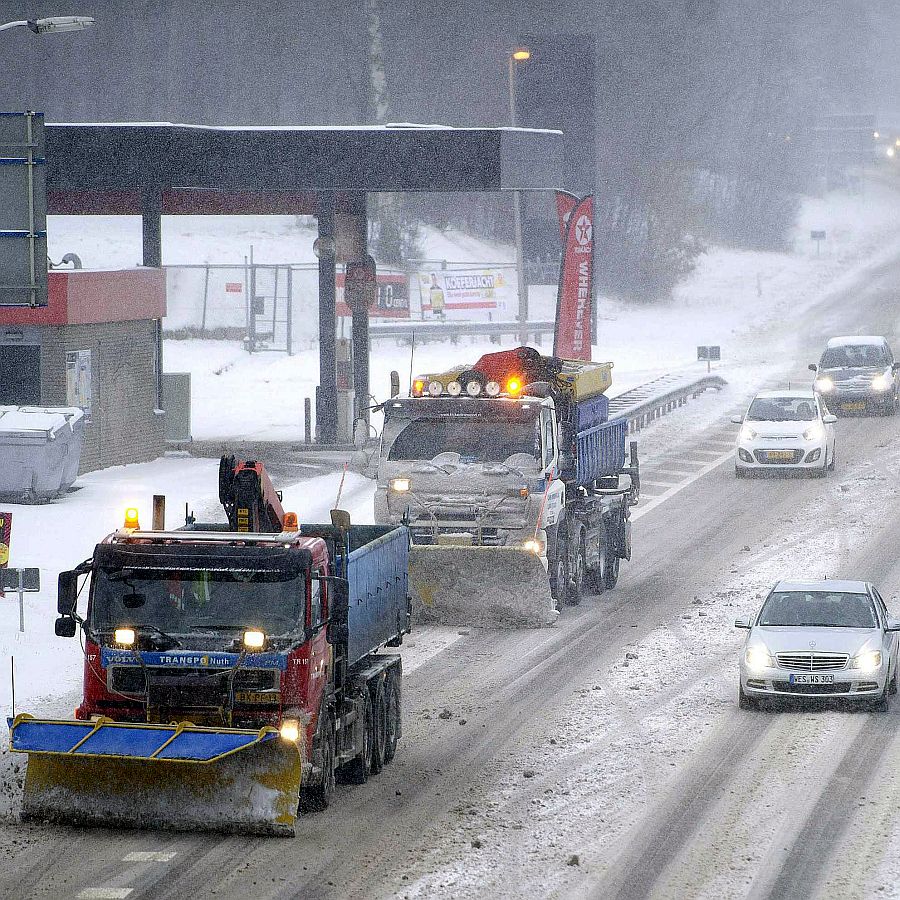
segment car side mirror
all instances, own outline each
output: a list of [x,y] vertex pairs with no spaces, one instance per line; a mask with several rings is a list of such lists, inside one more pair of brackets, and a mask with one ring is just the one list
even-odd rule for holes
[[822,420],[824,424],[833,424],[837,422],[838,418],[833,414],[825,414]]
[[752,627],[750,618],[737,618],[734,623],[734,627],[740,629],[748,630]]
[[63,616],[55,620],[55,633],[57,637],[62,637],[71,638],[75,636],[77,628],[77,622],[72,616]]
[[76,609],[78,590],[78,581],[79,573],[76,571],[65,571],[59,573],[58,580],[58,601],[57,605],[58,613],[62,616],[72,616]]
[[885,632],[900,632],[900,619],[892,618],[888,618],[886,621]]
[[808,364],[808,369],[813,372],[817,372],[819,367],[815,364]]
[[744,416],[737,414],[730,416],[730,421],[735,424],[742,424]]

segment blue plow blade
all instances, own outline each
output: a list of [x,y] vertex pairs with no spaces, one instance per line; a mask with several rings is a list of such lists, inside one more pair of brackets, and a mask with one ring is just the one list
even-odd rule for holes
[[28,753],[23,806],[24,818],[78,823],[188,830],[200,829],[244,833],[293,834],[302,770],[301,742],[284,741],[273,727],[254,730],[201,727],[186,723],[164,725],[120,723],[105,719],[87,722],[37,719],[22,713],[9,723],[11,751]]

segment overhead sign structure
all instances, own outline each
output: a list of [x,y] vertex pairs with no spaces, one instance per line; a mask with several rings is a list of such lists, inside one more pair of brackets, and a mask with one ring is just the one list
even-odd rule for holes
[[34,112],[14,113],[0,112],[0,306],[38,307],[47,305],[46,165],[43,114]]
[[[554,342],[554,356],[579,360],[591,360],[591,330],[593,283],[593,195],[588,195],[574,205],[568,213],[558,291],[556,323]],[[564,205],[557,200],[561,221],[564,217]]]

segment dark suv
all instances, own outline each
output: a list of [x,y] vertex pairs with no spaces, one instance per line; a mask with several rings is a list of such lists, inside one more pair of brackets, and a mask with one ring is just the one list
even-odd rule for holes
[[813,387],[826,401],[830,411],[834,413],[866,413],[877,412],[889,416],[896,412],[900,393],[899,363],[895,363],[891,350],[885,338],[880,336],[845,336],[830,339],[818,365],[812,364],[808,367],[817,374]]

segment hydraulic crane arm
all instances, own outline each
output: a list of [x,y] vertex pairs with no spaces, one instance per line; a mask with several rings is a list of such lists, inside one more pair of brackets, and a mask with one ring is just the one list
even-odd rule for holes
[[240,461],[232,455],[221,457],[219,471],[219,498],[226,512],[231,530],[237,532],[266,533],[280,533],[283,529],[285,515],[281,502],[281,492],[275,489],[262,462],[252,460]]

